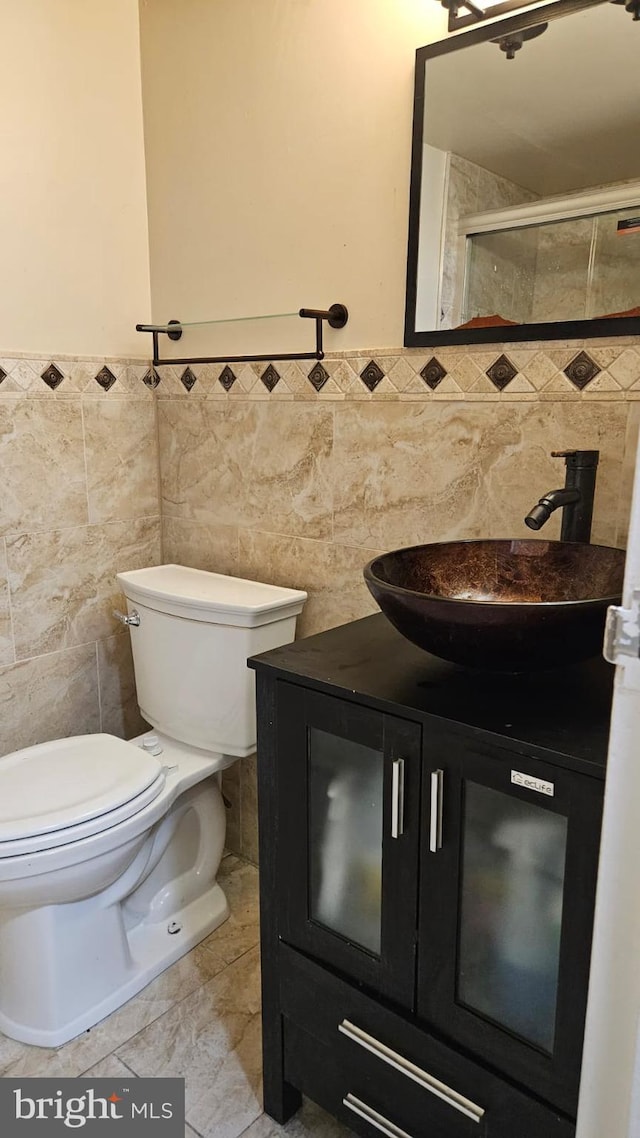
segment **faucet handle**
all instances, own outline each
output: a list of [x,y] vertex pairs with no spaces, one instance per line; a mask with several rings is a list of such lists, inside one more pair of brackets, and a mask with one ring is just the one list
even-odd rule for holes
[[551,451],[551,457],[565,458],[567,466],[594,467],[598,466],[600,452],[597,450],[569,450],[565,451]]

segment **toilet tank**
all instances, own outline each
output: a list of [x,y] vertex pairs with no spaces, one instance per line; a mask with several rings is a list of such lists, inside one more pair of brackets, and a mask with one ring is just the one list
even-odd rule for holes
[[255,751],[256,737],[254,673],[245,666],[248,657],[294,640],[296,620],[307,598],[305,592],[170,564],[117,574],[117,579],[126,597],[129,616],[139,614],[139,625],[130,626],[138,703],[143,717],[158,730],[179,741],[213,752],[245,757]]

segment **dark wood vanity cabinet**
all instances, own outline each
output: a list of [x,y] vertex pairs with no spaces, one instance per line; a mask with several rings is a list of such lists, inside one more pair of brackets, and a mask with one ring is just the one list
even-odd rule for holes
[[401,639],[383,617],[374,616],[251,660],[257,672],[265,1111],[282,1122],[296,1110],[303,1092],[366,1138],[382,1133],[402,1138],[567,1138],[574,1133],[588,977],[612,671],[601,660],[564,672],[531,676],[483,676],[437,661]]

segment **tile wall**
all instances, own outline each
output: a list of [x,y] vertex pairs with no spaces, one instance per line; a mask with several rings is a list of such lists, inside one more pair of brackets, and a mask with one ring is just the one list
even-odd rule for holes
[[140,567],[160,561],[160,533],[156,405],[152,390],[142,380],[148,368],[130,360],[0,357],[0,459],[2,474],[0,505],[0,754],[59,736],[102,730],[129,737],[143,728],[136,703],[128,633],[112,618],[112,608],[123,607],[115,577],[118,570]]
[[[56,736],[103,730],[129,737],[142,728],[136,704],[128,636],[112,618],[111,608],[122,604],[114,577],[118,570],[171,561],[307,589],[309,596],[298,630],[303,636],[376,611],[362,581],[362,565],[379,551],[415,542],[524,533],[523,514],[543,492],[563,483],[563,464],[549,456],[552,449],[592,447],[602,451],[593,539],[624,546],[640,410],[640,341],[630,339],[605,341],[487,346],[430,351],[388,350],[328,356],[324,361],[150,369],[144,361],[0,357],[0,450],[4,488],[0,504],[0,754]],[[229,848],[257,861],[255,760],[237,763],[226,775]],[[545,531],[557,536],[558,518]]]
[[[596,542],[625,545],[640,408],[640,342],[636,338],[605,341],[503,345],[430,351],[400,350],[333,356],[321,362],[194,366],[185,378],[183,368],[159,368],[157,394],[159,425],[164,559],[306,589],[310,597],[298,625],[303,636],[376,611],[362,580],[362,565],[379,551],[418,542],[486,536],[527,535],[522,517],[544,492],[564,483],[564,465],[549,452],[570,447],[601,450],[593,535]],[[255,861],[257,854],[255,764],[251,758],[233,766],[225,778],[225,793],[230,800],[228,847]],[[559,518],[552,519],[544,533],[559,536]]]

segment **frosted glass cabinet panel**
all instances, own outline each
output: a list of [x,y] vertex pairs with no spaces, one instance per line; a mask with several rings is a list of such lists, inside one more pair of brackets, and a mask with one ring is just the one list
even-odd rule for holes
[[588,981],[591,927],[595,886],[603,786],[598,780],[549,763],[535,756],[468,739],[453,741],[435,726],[426,745],[433,757],[422,782],[426,792],[425,811],[437,809],[442,824],[422,847],[418,974],[418,1009],[423,1019],[482,1058],[568,1113],[575,1110],[580,1074],[580,1055]]
[[511,1030],[551,1053],[553,1046],[557,996],[567,828],[567,818],[469,780],[465,790],[457,999]]
[[282,683],[278,687],[278,760],[283,776],[278,788],[286,807],[281,810],[279,840],[280,871],[289,886],[280,911],[284,940],[315,958],[329,963],[344,975],[381,992],[410,1009],[415,1001],[415,931],[417,919],[417,866],[420,825],[421,729],[417,724],[347,701]]
[[311,726],[308,745],[310,910],[312,919],[377,955],[380,953],[382,912],[383,752]]

